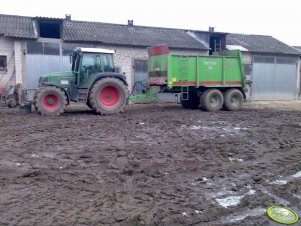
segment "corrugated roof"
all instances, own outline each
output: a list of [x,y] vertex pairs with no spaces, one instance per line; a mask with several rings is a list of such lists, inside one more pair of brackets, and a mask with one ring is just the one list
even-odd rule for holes
[[299,55],[301,54],[297,50],[290,46],[276,39],[271,36],[257,35],[233,34],[230,34],[228,35],[227,36],[227,45],[237,45],[241,46],[246,49],[250,52],[259,53],[278,54]]
[[192,37],[188,35],[186,31],[181,29],[161,28],[156,27],[134,26],[115,24],[95,22],[75,21],[71,21],[65,20],[63,24],[63,39],[66,41],[79,41],[100,42],[106,44],[121,45],[125,45],[145,47],[154,45],[159,44],[167,43],[170,47],[175,48],[190,49],[207,50],[208,48],[201,43],[196,40]]
[[47,17],[37,16],[33,18],[36,18],[34,19],[45,20],[62,20],[65,18],[59,18],[51,17]]
[[229,50],[238,50],[247,52],[249,50],[239,45],[226,45],[226,48]]
[[299,51],[300,53],[301,51],[301,46],[292,46]]
[[25,38],[31,39],[36,38],[31,17],[18,16],[8,15],[4,15],[0,14],[0,34],[1,34],[6,37]]
[[134,26],[96,22],[92,22],[68,20],[58,18],[38,17],[31,17],[8,15],[0,15],[0,34],[7,37],[26,38],[31,39],[38,38],[35,34],[33,23],[34,20],[59,20],[63,21],[63,40],[75,42],[98,42],[106,44],[132,46],[136,46],[145,47],[157,44],[168,43],[171,48],[191,49],[200,50],[207,50],[207,47],[190,36],[186,32],[186,30],[181,29],[159,28],[154,27]]
[[[180,29],[162,28],[158,27],[134,26],[96,22],[66,20],[57,18],[35,17],[31,17],[8,15],[0,14],[0,35],[10,37],[32,39],[38,38],[35,33],[33,22],[35,20],[63,20],[63,40],[73,42],[99,42],[105,44],[130,46],[145,47],[164,43],[168,43],[171,48],[203,50],[209,50],[206,46],[188,34],[188,30]],[[300,52],[294,48],[270,36],[256,35],[232,34],[227,34],[227,45],[233,45],[240,46],[251,52],[261,53],[280,54],[300,55]],[[190,32],[197,33],[209,33],[204,31],[194,31],[190,30]]]

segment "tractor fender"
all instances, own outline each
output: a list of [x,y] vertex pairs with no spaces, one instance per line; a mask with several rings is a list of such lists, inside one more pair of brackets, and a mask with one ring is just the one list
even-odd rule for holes
[[67,105],[69,105],[70,101],[70,96],[66,90],[65,91],[64,87],[54,83],[48,82],[43,82],[43,85],[41,87],[49,86],[53,86],[58,88],[62,90],[65,94],[67,98]]
[[94,79],[89,88],[90,91],[91,88],[95,83],[96,82],[101,79],[103,78],[110,77],[116,78],[121,80],[127,87],[128,85],[128,84],[126,80],[126,77],[123,75],[118,73],[114,73],[110,72],[112,73],[102,73],[96,74]]

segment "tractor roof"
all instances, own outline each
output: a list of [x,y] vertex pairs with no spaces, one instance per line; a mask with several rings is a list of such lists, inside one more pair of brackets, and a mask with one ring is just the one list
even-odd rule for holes
[[115,50],[104,49],[98,48],[86,48],[78,47],[73,50],[75,51],[83,52],[98,53],[105,53],[114,54],[115,52]]

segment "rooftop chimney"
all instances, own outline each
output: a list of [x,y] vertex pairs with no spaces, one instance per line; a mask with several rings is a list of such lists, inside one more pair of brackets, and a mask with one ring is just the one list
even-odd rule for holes
[[132,20],[128,20],[128,26],[133,26],[134,25],[134,21]]
[[67,20],[71,20],[71,14],[65,14],[65,19]]
[[210,27],[209,25],[209,32],[214,32],[214,27]]

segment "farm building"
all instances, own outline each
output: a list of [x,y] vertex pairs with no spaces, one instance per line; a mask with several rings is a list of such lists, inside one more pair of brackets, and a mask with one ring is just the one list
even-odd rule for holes
[[[300,79],[299,77],[300,81],[300,85],[301,83],[301,57],[300,55],[299,62],[299,69]],[[301,46],[292,46],[300,52],[301,55]],[[301,87],[301,85],[299,86]],[[301,88],[299,89],[301,90]],[[301,93],[301,91],[299,92]],[[299,95],[301,96],[301,94]]]
[[130,87],[132,87],[135,81],[147,79],[147,56],[146,47],[158,44],[166,43],[170,46],[172,53],[204,55],[209,55],[213,52],[228,49],[241,49],[244,55],[245,72],[253,81],[250,98],[255,100],[266,99],[300,99],[300,74],[297,68],[300,52],[270,36],[245,35],[216,32],[211,28],[207,31],[198,31],[178,29],[138,26],[134,25],[133,21],[128,21],[127,25],[72,20],[70,15],[66,15],[66,18],[53,18],[0,15],[0,87],[7,89],[17,83],[22,83],[25,88],[30,89],[36,88],[39,77],[43,74],[55,71],[65,71],[71,68],[69,56],[75,47],[93,47],[111,49],[115,50],[115,65],[121,73],[125,73]]
[[291,100],[300,98],[300,83],[299,62],[299,58],[300,54],[297,50],[270,36],[256,35],[230,34],[227,37],[227,49],[240,49],[244,56],[244,67],[245,75],[252,80],[252,88],[250,94],[252,100]]

